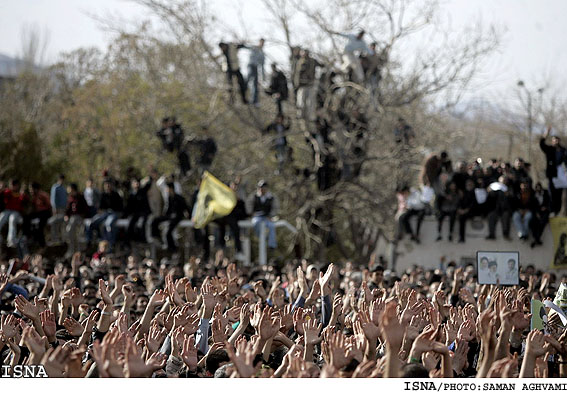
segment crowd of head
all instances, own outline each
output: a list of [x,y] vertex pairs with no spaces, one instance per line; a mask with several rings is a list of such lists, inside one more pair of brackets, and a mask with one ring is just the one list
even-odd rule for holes
[[[92,251],[97,241],[101,240],[96,255],[115,251],[117,244],[122,252],[131,250],[136,244],[145,247],[151,244],[160,245],[171,254],[177,253],[179,240],[174,237],[175,232],[182,220],[190,220],[199,195],[199,183],[191,193],[187,202],[180,183],[175,175],[161,177],[154,169],[143,179],[136,170],[131,167],[127,172],[124,180],[119,180],[104,171],[101,191],[92,179],[88,179],[82,191],[76,183],[66,184],[65,175],[60,175],[47,194],[38,183],[23,184],[17,179],[12,180],[4,187],[0,181],[0,245],[4,244],[3,234],[7,234],[6,241],[7,248],[16,248],[20,258],[32,251],[42,252],[47,247],[66,245],[66,259],[79,251]],[[240,184],[240,178],[230,182],[230,187],[236,196],[236,205],[230,214],[214,220],[216,246],[222,248],[226,247],[226,226],[230,229],[236,255],[242,260],[242,247],[238,222],[250,218],[253,227],[258,231],[261,224],[265,225],[268,232],[268,247],[275,249],[277,244],[273,217],[278,213],[279,205],[278,199],[270,192],[268,183],[261,179],[248,194]],[[208,260],[210,253],[210,225],[200,229],[193,229],[193,244],[202,250],[204,258]],[[122,230],[119,226],[119,219],[125,220]]]
[[319,265],[295,260],[278,266],[251,267],[233,263],[220,252],[211,260],[191,259],[183,265],[129,257],[125,260],[109,256],[98,259],[74,254],[70,260],[54,261],[35,255],[3,265],[0,277],[1,310],[0,357],[4,371],[11,371],[18,365],[42,365],[50,377],[426,377],[567,377],[567,334],[558,314],[550,314],[544,332],[530,329],[530,301],[554,297],[563,278],[535,271],[532,266],[521,267],[519,287],[479,285],[473,265],[457,268],[454,263],[438,270],[425,270],[417,266],[399,275],[372,261],[366,266],[356,266],[352,263]]
[[[443,239],[443,224],[446,217],[449,222],[448,241],[452,241],[455,222],[459,223],[458,242],[465,242],[467,221],[476,218],[486,218],[488,222],[487,240],[496,239],[498,222],[501,222],[502,236],[509,241],[512,222],[520,240],[527,241],[532,237],[531,248],[542,244],[541,237],[550,217],[560,214],[565,185],[559,183],[558,174],[567,162],[567,152],[560,144],[559,137],[553,136],[551,145],[545,144],[549,131],[540,139],[540,147],[546,156],[549,191],[543,187],[541,182],[533,183],[531,164],[518,157],[513,163],[498,159],[491,159],[485,164],[481,158],[471,163],[460,161],[454,166],[446,151],[429,156],[424,162],[420,177],[420,188],[400,187],[397,192],[398,202],[397,218],[398,222],[398,239],[402,239],[404,234],[408,234],[412,240],[419,243],[420,227],[425,216],[433,214],[437,217],[438,229],[437,242]],[[410,221],[411,217],[416,217],[416,225],[412,226]]]
[[[143,257],[136,245],[163,238],[163,247],[173,253],[178,247],[173,233],[182,220],[190,217],[199,188],[187,203],[178,177],[161,176],[154,170],[144,178],[133,168],[122,182],[105,173],[101,190],[89,179],[83,189],[61,176],[47,194],[38,184],[22,185],[17,179],[0,188],[0,235],[7,226],[7,246],[17,246],[21,257],[0,263],[0,366],[10,374],[20,365],[42,365],[49,377],[448,377],[567,377],[567,334],[559,313],[550,313],[544,331],[530,330],[532,300],[552,299],[566,278],[535,271],[532,266],[521,267],[518,286],[480,285],[473,265],[430,270],[415,266],[400,274],[387,269],[384,259],[363,266],[348,262],[324,264],[287,260],[259,266],[245,265],[223,254],[225,226],[230,228],[237,253],[241,251],[238,221],[250,217],[253,226],[268,226],[268,248],[277,248],[273,218],[279,205],[263,180],[257,183],[255,191],[247,197],[236,179],[230,186],[239,198],[231,214],[217,220],[219,249],[211,259],[208,228],[194,230],[195,241],[203,247],[203,256],[159,261]],[[518,158],[513,165],[497,160],[453,164],[446,153],[430,156],[424,164],[419,191],[401,186],[398,192],[399,239],[406,231],[416,243],[424,215],[437,213],[441,240],[444,217],[449,217],[449,241],[459,219],[459,241],[465,242],[465,223],[473,217],[488,217],[490,240],[496,237],[496,224],[501,220],[504,237],[509,238],[512,220],[521,239],[533,238],[532,246],[541,244],[541,235],[550,215],[561,211],[561,189],[552,183],[567,157],[557,138],[548,146],[543,138],[540,145],[548,161],[549,194],[540,183],[533,185],[529,164]],[[296,48],[291,55],[292,80],[299,117],[315,123],[313,150],[320,163],[317,179],[320,191],[332,187],[337,176],[354,178],[360,174],[360,157],[365,156],[364,134],[368,126],[364,113],[355,108],[338,115],[356,142],[349,152],[359,160],[338,169],[329,147],[329,124],[317,115],[321,102],[318,93],[323,83],[333,84],[334,70],[314,78],[322,64],[309,55],[309,50]],[[243,103],[248,103],[247,86],[253,84],[252,104],[259,104],[259,77],[264,75],[263,41],[256,46],[220,42],[230,89],[236,77]],[[375,95],[389,48],[366,47],[362,32],[347,35],[341,71],[350,82],[367,84]],[[263,131],[276,134],[274,147],[281,172],[289,159],[283,103],[288,97],[286,76],[273,64],[269,93],[277,102],[278,118]],[[166,151],[177,154],[181,177],[192,170],[182,127],[168,116],[157,133]],[[193,140],[200,147],[199,172],[210,167],[217,149],[214,139]],[[401,117],[394,132],[396,142],[409,144],[416,134]],[[66,242],[67,248],[54,256],[29,250],[44,251],[46,224],[50,224],[50,244]],[[237,50],[250,49],[247,82],[240,71]],[[128,218],[122,253],[116,253],[120,218]],[[93,255],[83,254],[96,239],[102,241]],[[80,240],[81,227],[85,229],[86,248]],[[418,219],[415,231],[410,220],[415,215]]]

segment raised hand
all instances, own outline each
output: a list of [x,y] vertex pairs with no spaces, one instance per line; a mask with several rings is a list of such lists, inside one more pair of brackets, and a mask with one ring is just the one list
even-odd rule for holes
[[84,331],[83,327],[78,321],[71,317],[68,317],[64,320],[63,325],[69,334],[75,337],[80,337]]
[[465,302],[476,306],[476,302],[472,293],[467,287],[464,287],[459,290],[459,298]]
[[153,324],[150,328],[148,334],[145,335],[146,345],[148,349],[152,354],[158,351],[163,343],[167,335],[167,331],[163,328],[157,325],[158,324]]
[[546,340],[544,334],[538,330],[532,330],[528,335],[526,339],[526,351],[525,349],[526,357],[531,355],[534,359],[538,357],[542,356],[546,353],[546,349],[544,347]]
[[374,341],[380,336],[380,331],[379,327],[375,325],[370,317],[368,310],[361,310],[358,315],[360,317],[359,322],[361,328],[366,338],[370,341]]
[[255,345],[252,341],[248,342],[243,338],[237,340],[235,345],[236,353],[231,344],[226,343],[226,350],[238,373],[241,378],[249,378],[253,376],[256,370],[256,369],[253,363],[255,356]]
[[165,354],[155,353],[145,363],[140,352],[132,338],[126,337],[126,349],[124,367],[124,375],[126,378],[139,377],[150,377],[153,372],[164,367],[167,361],[167,357]]
[[252,315],[250,319],[250,323],[256,330],[258,326],[262,315],[261,303],[256,303],[253,308],[252,311]]
[[439,331],[431,326],[427,330],[423,331],[414,341],[410,353],[410,357],[418,360],[421,358],[422,354],[433,350],[434,342],[435,338]]
[[183,301],[177,290],[175,285],[173,281],[173,278],[171,274],[170,274],[165,277],[165,291],[168,295],[171,304],[174,305],[181,306],[183,305]]
[[22,296],[18,295],[15,299],[15,305],[18,310],[25,316],[32,320],[39,320],[39,308],[31,303]]
[[258,333],[261,339],[267,340],[273,338],[279,330],[281,326],[281,319],[278,317],[273,317],[272,315],[273,309],[267,306],[262,313],[262,317],[260,319],[258,327]]
[[307,282],[303,271],[301,267],[297,267],[297,280],[300,291],[300,295],[304,297],[304,298],[307,297],[309,291]]
[[121,289],[124,299],[124,303],[127,308],[129,308],[134,304],[135,298],[133,287],[129,284],[124,284]]
[[65,367],[64,376],[71,378],[84,378],[87,374],[92,364],[92,360],[86,362],[84,366],[82,363],[82,358],[85,352],[83,347],[83,349],[73,351],[70,355],[67,363]]
[[287,333],[293,326],[293,317],[291,312],[292,306],[293,305],[289,304],[279,311],[279,314],[281,318],[281,323],[283,331]]
[[460,339],[456,339],[456,343],[455,350],[453,354],[453,359],[452,363],[454,371],[458,374],[461,374],[463,370],[466,366],[468,361],[467,356],[469,350],[469,346],[467,341]]
[[345,336],[340,331],[335,333],[330,333],[328,343],[327,343],[329,352],[330,360],[331,365],[339,370],[348,364],[352,358],[347,355],[347,345]]
[[198,297],[197,293],[197,289],[196,287],[192,287],[190,282],[189,280],[186,284],[185,282],[185,289],[184,287],[186,301],[189,302],[195,303],[196,302]]
[[393,351],[397,354],[401,346],[403,339],[405,331],[399,321],[396,312],[396,305],[393,301],[386,304],[382,319],[382,323],[380,327],[384,336],[386,340],[386,346],[390,349],[387,351]]
[[220,342],[225,342],[227,339],[225,332],[225,325],[223,325],[222,321],[217,319],[213,321],[211,328],[212,332],[212,338],[215,343]]
[[327,295],[331,295],[331,283],[330,283],[334,273],[335,269],[334,265],[332,262],[328,267],[325,273],[326,274],[320,273],[319,283],[321,289],[321,293],[323,296]]
[[198,362],[197,351],[195,344],[195,339],[194,334],[190,336],[185,336],[184,339],[181,354],[180,354],[183,361],[186,365],[190,372],[196,370]]
[[320,341],[319,334],[322,328],[322,324],[320,322],[318,325],[314,318],[307,321],[303,323],[303,327],[305,346],[318,344]]
[[464,322],[463,322],[459,328],[457,335],[457,339],[458,338],[468,342],[475,340],[476,336],[476,330],[475,326],[473,322],[469,320],[468,320]]
[[8,284],[8,276],[5,274],[0,274],[0,295],[3,293],[6,288]]
[[248,303],[245,303],[241,306],[240,310],[239,319],[239,325],[243,325],[245,328],[250,322],[250,307]]
[[41,365],[42,364],[48,376],[52,378],[55,377],[64,377],[64,370],[70,355],[61,345],[55,349],[51,348],[45,353],[41,361]]
[[385,305],[384,301],[377,299],[379,300],[373,300],[370,304],[370,310],[369,308],[370,316],[371,320],[374,325],[379,326],[381,317],[384,311]]
[[105,305],[110,306],[114,304],[112,299],[110,296],[109,292],[108,287],[105,282],[101,279],[99,279],[99,290],[100,296]]
[[70,289],[69,294],[70,292],[70,302],[74,309],[78,310],[79,305],[84,304],[85,300],[79,289],[75,287],[75,288]]
[[262,301],[266,299],[267,297],[267,295],[265,289],[264,289],[262,281],[256,281],[253,286],[254,292]]
[[55,315],[51,311],[47,310],[40,314],[40,319],[43,330],[49,341],[50,342],[54,342],[56,339],[56,330]]
[[18,325],[16,317],[12,315],[6,315],[0,319],[0,330],[3,336],[7,339],[11,339],[15,337],[18,333],[17,329]]
[[513,358],[504,358],[494,362],[491,367],[488,373],[487,378],[510,378],[515,377],[516,371],[517,371],[518,363],[517,359]]
[[204,317],[209,318],[211,317],[215,306],[217,302],[214,294],[214,290],[212,285],[208,284],[203,284],[201,288],[201,296],[203,301],[204,309]]
[[154,308],[161,306],[166,301],[167,297],[167,292],[166,294],[163,290],[157,289],[156,289],[150,298],[148,302],[148,306],[151,306],[150,305]]

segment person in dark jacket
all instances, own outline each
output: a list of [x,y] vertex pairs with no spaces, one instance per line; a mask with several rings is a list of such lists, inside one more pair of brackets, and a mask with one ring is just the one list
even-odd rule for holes
[[149,182],[142,188],[138,179],[133,179],[131,182],[131,187],[126,206],[125,216],[129,217],[129,222],[127,232],[128,240],[132,241],[136,240],[141,242],[145,242],[145,228],[148,217],[151,213],[147,194],[148,190],[151,185]]
[[213,221],[219,225],[219,230],[218,243],[220,247],[224,248],[225,244],[226,226],[228,226],[234,239],[235,247],[237,254],[242,253],[242,247],[240,239],[240,228],[238,224],[238,221],[246,219],[247,215],[246,212],[245,203],[242,199],[238,197],[238,189],[239,185],[236,181],[230,182],[230,188],[237,194],[237,201],[236,205],[229,215],[228,215],[215,220]]
[[528,238],[531,221],[532,221],[533,213],[537,208],[537,201],[535,198],[534,192],[530,185],[527,181],[522,181],[520,184],[520,192],[515,198],[515,210],[512,216],[512,220],[517,231],[520,240],[525,240]]
[[173,182],[169,182],[167,185],[168,196],[167,205],[167,209],[164,215],[156,218],[152,221],[152,235],[155,237],[159,237],[159,224],[166,222],[168,227],[166,235],[167,243],[167,249],[172,252],[176,251],[177,247],[173,238],[173,232],[178,224],[182,221],[185,216],[185,213],[190,211],[184,198],[175,192],[175,187]]
[[551,139],[551,145],[547,145],[545,141],[550,134],[551,130],[551,126],[549,126],[545,134],[540,138],[540,147],[546,157],[546,177],[548,178],[549,186],[548,184],[551,201],[551,212],[557,214],[561,211],[562,201],[563,189],[555,187],[553,179],[558,176],[558,167],[567,163],[567,149],[560,144],[560,138],[554,135]]
[[445,192],[437,197],[438,213],[438,234],[437,241],[442,241],[442,227],[445,216],[449,218],[449,231],[448,240],[452,242],[452,237],[456,215],[459,204],[459,199],[460,199],[458,191],[454,182],[449,182],[446,186]]
[[266,89],[266,94],[270,95],[276,102],[278,110],[278,114],[283,114],[283,102],[287,100],[289,96],[288,87],[288,82],[286,77],[282,71],[278,70],[276,63],[272,63],[271,68],[272,72],[269,89]]
[[501,219],[503,236],[506,240],[510,240],[510,223],[515,204],[515,197],[509,180],[503,176],[499,178],[499,182],[495,182],[489,186],[488,200],[487,202],[491,209],[488,215],[489,235],[485,238],[488,240],[496,239],[496,226],[499,219]]
[[189,172],[191,168],[189,155],[184,148],[184,131],[179,123],[178,124],[175,117],[166,117],[162,119],[162,127],[156,133],[162,142],[163,148],[169,152],[177,153],[178,163],[181,172],[184,176]]
[[71,257],[74,253],[79,251],[78,231],[83,222],[83,219],[88,215],[89,207],[82,193],[79,192],[78,185],[72,182],[68,188],[68,196],[67,207],[66,207],[64,220],[66,224],[65,229],[65,233],[68,245],[66,257]]
[[465,190],[460,192],[460,196],[457,211],[457,215],[459,223],[459,243],[465,243],[465,232],[467,220],[477,216],[481,216],[481,211],[476,200],[475,189],[475,183],[472,178],[468,178],[465,182]]
[[110,180],[105,180],[103,187],[103,192],[101,196],[99,211],[92,219],[91,223],[86,230],[86,238],[89,243],[92,241],[92,235],[94,230],[98,231],[102,239],[108,241],[110,249],[112,249],[116,239],[117,232],[116,223],[123,210],[123,204],[122,197],[114,189],[114,183]]
[[271,218],[276,215],[279,208],[279,204],[277,198],[272,193],[268,191],[268,184],[264,180],[260,180],[257,185],[257,190],[255,194],[250,195],[247,201],[247,210],[252,216],[252,224],[255,228],[257,234],[259,235],[262,224],[265,225],[268,232],[268,247],[274,250],[277,246],[275,225]]
[[289,148],[287,144],[287,140],[286,135],[290,127],[289,120],[285,119],[283,115],[279,114],[276,118],[275,121],[268,125],[264,131],[265,134],[273,134],[274,136],[272,140],[272,147],[276,153],[276,158],[278,162],[278,173],[283,171],[283,167],[288,160],[290,156],[289,152]]
[[[44,233],[48,220],[52,215],[52,207],[50,201],[50,195],[41,189],[40,184],[33,182],[30,188],[31,212],[24,217],[23,229],[23,233],[33,238],[41,248],[45,246],[45,235]],[[33,230],[32,221],[37,218],[39,221],[38,225]]]
[[531,245],[532,248],[538,245],[542,245],[541,236],[549,220],[549,217],[551,205],[551,200],[547,190],[543,189],[542,184],[538,182],[535,186],[534,191],[534,197],[536,201],[536,207],[533,213],[532,221],[531,225],[532,233],[534,239]]

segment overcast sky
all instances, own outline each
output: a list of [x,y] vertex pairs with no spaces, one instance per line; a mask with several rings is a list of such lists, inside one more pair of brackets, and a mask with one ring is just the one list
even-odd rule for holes
[[[503,103],[509,100],[517,80],[522,78],[535,89],[545,79],[550,79],[559,84],[565,81],[564,73],[567,68],[567,24],[565,20],[567,13],[567,0],[447,0],[443,9],[443,15],[450,20],[455,30],[467,23],[480,17],[487,24],[495,24],[506,30],[500,50],[483,66],[475,83],[468,93],[469,100],[481,97]],[[48,61],[54,61],[60,51],[67,51],[83,46],[95,46],[104,48],[109,39],[108,33],[102,32],[97,24],[88,14],[104,15],[108,13],[130,18],[145,17],[144,9],[123,0],[0,0],[0,53],[16,56],[20,53],[22,28],[27,25],[35,25],[49,33]],[[230,7],[234,0],[215,0],[213,7],[221,11],[218,16],[227,24],[232,23]],[[241,1],[246,19],[259,21],[263,20],[255,9],[254,0]]]

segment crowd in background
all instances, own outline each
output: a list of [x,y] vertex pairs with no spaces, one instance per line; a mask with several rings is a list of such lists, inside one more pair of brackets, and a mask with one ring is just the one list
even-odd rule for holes
[[[425,216],[434,214],[437,219],[437,241],[443,240],[443,223],[448,220],[447,240],[452,242],[455,224],[458,223],[458,242],[465,242],[467,222],[475,218],[483,218],[487,220],[488,228],[487,240],[497,239],[497,224],[500,223],[503,238],[510,240],[512,224],[519,239],[526,242],[531,238],[531,248],[542,245],[541,237],[550,217],[559,215],[562,207],[563,191],[567,184],[562,184],[558,172],[564,174],[567,161],[567,151],[561,146],[559,137],[553,135],[551,145],[547,144],[546,140],[549,135],[549,128],[545,135],[541,137],[540,146],[547,159],[546,175],[548,179],[549,191],[540,182],[533,182],[531,164],[518,157],[513,163],[492,159],[485,163],[480,158],[471,163],[460,161],[455,166],[446,151],[431,155],[424,162],[419,180],[421,185],[418,189],[402,185],[397,192],[398,206],[396,217],[398,221],[398,239],[402,239],[406,233],[415,242],[420,243],[420,228]],[[412,217],[416,218],[412,226]]]
[[[521,266],[518,286],[479,285],[474,266],[450,264],[430,271],[418,266],[399,273],[387,269],[384,258],[360,267],[350,262],[324,263],[288,260],[257,267],[244,265],[223,255],[226,226],[230,229],[237,253],[241,250],[238,221],[250,217],[254,225],[267,224],[269,248],[278,247],[272,218],[278,213],[278,201],[262,180],[248,196],[237,179],[230,184],[238,199],[234,212],[217,220],[219,251],[211,257],[208,228],[194,230],[195,241],[203,247],[203,256],[157,261],[143,257],[138,244],[162,239],[163,247],[174,253],[177,248],[174,232],[180,222],[191,217],[200,185],[193,191],[183,191],[180,180],[193,170],[189,146],[196,143],[201,155],[195,160],[199,173],[210,167],[217,149],[214,139],[188,139],[174,117],[167,117],[157,134],[166,150],[178,156],[179,176],[163,176],[153,170],[145,177],[131,168],[122,181],[105,172],[101,186],[90,179],[82,185],[67,182],[62,174],[47,193],[37,182],[25,186],[15,179],[0,188],[0,236],[7,227],[7,246],[20,248],[21,257],[0,263],[0,363],[12,373],[17,365],[42,365],[50,377],[185,377],[202,378],[247,377],[567,377],[567,334],[558,313],[550,314],[544,331],[530,330],[531,301],[553,298],[567,278],[535,271],[533,266]],[[401,186],[398,191],[398,239],[406,233],[417,243],[423,217],[436,214],[440,241],[445,217],[449,222],[448,240],[452,240],[454,225],[459,222],[459,242],[465,242],[466,222],[476,217],[488,218],[489,239],[495,239],[497,223],[501,222],[503,237],[510,238],[511,221],[522,241],[532,237],[532,247],[541,244],[541,235],[550,216],[561,212],[562,187],[557,183],[567,155],[556,136],[549,146],[544,135],[540,145],[546,156],[550,193],[531,179],[530,164],[518,158],[512,165],[498,160],[452,163],[446,152],[429,156],[424,164],[419,189]],[[331,149],[330,126],[318,113],[325,99],[321,92],[333,85],[338,72],[326,68],[305,49],[295,48],[291,57],[292,85],[299,117],[313,123],[310,139],[318,163],[317,188],[327,190],[340,178],[352,179],[360,175],[368,121],[359,107],[338,112],[340,120],[354,142],[347,151],[358,160],[338,162]],[[231,96],[235,78],[243,102],[258,106],[265,59],[262,40],[255,46],[220,42]],[[375,96],[389,49],[363,43],[364,31],[346,35],[341,71],[349,82],[365,84]],[[292,158],[286,137],[289,126],[283,110],[289,94],[285,76],[274,63],[267,93],[274,98],[279,115],[263,132],[273,135],[279,173]],[[49,244],[67,243],[67,251],[55,256],[28,253],[29,246],[46,247],[45,229],[49,223]],[[395,142],[408,145],[415,136],[412,127],[401,117],[394,131]],[[246,81],[240,70],[238,50],[250,50]],[[82,255],[81,228],[88,246],[100,241],[93,256]],[[117,223],[122,218],[129,219],[121,239]],[[126,253],[115,253],[118,240],[123,239]],[[418,218],[414,230],[410,218]],[[252,98],[246,94],[252,83]]]
[[[65,175],[60,175],[51,188],[50,193],[42,190],[40,184],[23,185],[16,179],[10,181],[6,187],[0,186],[0,243],[4,241],[3,234],[7,234],[6,246],[17,248],[21,257],[31,250],[43,250],[47,246],[67,245],[65,257],[69,258],[76,252],[93,249],[97,241],[104,241],[104,251],[113,252],[119,240],[122,251],[130,251],[136,245],[154,243],[161,246],[169,252],[175,253],[179,245],[174,233],[182,220],[190,220],[199,194],[199,184],[193,189],[187,202],[179,181],[175,175],[161,176],[154,169],[143,179],[136,170],[131,167],[122,181],[115,178],[107,172],[103,173],[102,189],[98,188],[92,179],[87,180],[83,189],[74,183],[66,184]],[[240,180],[236,179],[229,184],[237,198],[236,205],[230,214],[214,220],[218,247],[225,248],[227,227],[229,229],[237,258],[243,259],[238,221],[250,219],[254,228],[258,231],[262,222],[266,226],[268,237],[268,247],[274,249],[278,246],[273,219],[279,211],[279,200],[270,192],[266,181],[260,180],[252,193],[247,194],[244,188],[240,188]],[[193,242],[201,248],[204,259],[209,259],[211,226],[193,230]],[[117,222],[121,219],[127,219],[121,233]],[[49,237],[46,243],[46,228],[49,223]]]

